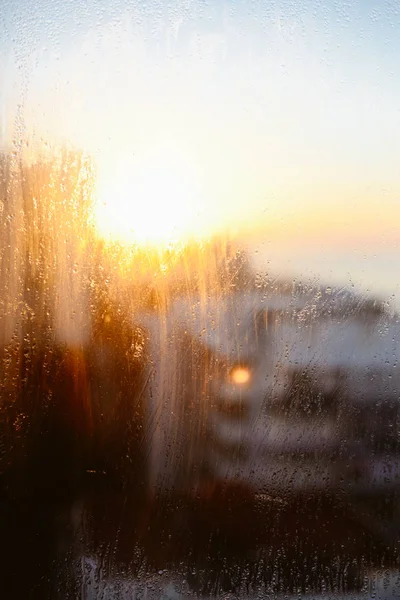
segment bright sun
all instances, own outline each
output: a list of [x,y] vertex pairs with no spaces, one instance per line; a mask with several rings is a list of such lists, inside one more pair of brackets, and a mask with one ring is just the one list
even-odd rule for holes
[[121,158],[117,161],[106,161],[98,174],[95,214],[96,227],[101,237],[130,243],[151,244],[164,244],[179,241],[190,236],[199,236],[200,216],[202,202],[198,180],[194,168],[183,156],[179,157],[165,151],[138,159],[134,156],[127,158]]

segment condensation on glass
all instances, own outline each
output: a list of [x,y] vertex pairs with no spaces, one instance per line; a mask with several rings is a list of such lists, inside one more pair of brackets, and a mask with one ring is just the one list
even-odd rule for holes
[[0,464],[2,553],[0,584],[4,597],[45,599],[326,597],[393,598],[400,593],[398,568],[400,447],[399,294],[397,272],[399,258],[397,150],[400,90],[395,75],[399,46],[399,8],[388,0],[375,7],[369,2],[172,2],[36,2],[3,2],[0,21],[0,339]]

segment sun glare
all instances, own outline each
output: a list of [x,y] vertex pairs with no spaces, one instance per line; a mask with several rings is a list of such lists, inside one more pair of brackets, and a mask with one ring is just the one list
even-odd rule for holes
[[113,164],[106,162],[103,168],[99,169],[95,210],[95,220],[98,233],[102,238],[131,243],[158,245],[181,241],[187,237],[201,237],[200,224],[201,196],[193,167],[187,164],[183,157],[179,160],[166,152],[137,160],[134,156],[128,159],[121,159]]

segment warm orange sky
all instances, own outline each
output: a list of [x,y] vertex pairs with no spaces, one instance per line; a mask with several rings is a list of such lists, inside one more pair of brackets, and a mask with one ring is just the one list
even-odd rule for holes
[[[395,75],[398,40],[394,29],[385,27],[394,18],[384,1],[376,16],[379,26],[370,19],[370,3],[358,0],[349,10],[346,28],[336,17],[336,4],[322,6],[310,0],[293,12],[279,2],[267,10],[265,2],[243,3],[216,2],[207,9],[194,1],[188,13],[183,2],[177,2],[171,14],[161,13],[152,1],[142,12],[121,1],[110,14],[103,3],[74,1],[67,12],[61,2],[55,2],[50,16],[48,3],[37,3],[35,21],[23,18],[30,10],[26,2],[10,4],[3,65],[0,71],[2,78],[2,121],[3,139],[15,135],[15,116],[19,111],[31,140],[74,144],[90,151],[99,163],[102,180],[117,177],[118,168],[110,164],[125,164],[133,173],[143,167],[162,179],[163,161],[172,154],[183,169],[174,171],[172,179],[184,178],[187,171],[193,172],[183,186],[189,203],[198,203],[193,210],[186,210],[192,227],[269,226],[282,218],[288,225],[294,214],[307,230],[331,228],[332,222],[352,222],[356,234],[376,232],[400,217],[400,178],[398,164],[400,133],[400,85]],[[388,222],[379,215],[375,221],[377,210],[392,214]],[[18,36],[25,35],[25,47],[17,47]],[[12,43],[12,25],[18,29]]]
[[3,58],[0,68],[1,141],[3,145],[28,136],[31,150],[47,142],[49,151],[58,144],[68,143],[87,150],[98,164],[98,189],[102,235],[122,230],[124,235],[161,236],[207,235],[224,230],[299,244],[343,246],[397,247],[400,218],[400,80],[398,72],[400,10],[385,0],[378,7],[368,0],[357,0],[353,3],[307,0],[291,10],[291,3],[254,1],[205,3],[195,0],[188,6],[183,0],[163,6],[151,0],[134,7],[124,0],[116,2],[74,0],[67,6],[60,0],[36,3],[34,10],[27,0],[7,3],[1,31]]

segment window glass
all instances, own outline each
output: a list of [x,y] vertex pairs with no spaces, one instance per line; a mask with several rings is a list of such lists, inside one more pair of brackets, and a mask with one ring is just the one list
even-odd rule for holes
[[399,594],[400,373],[399,202],[400,87],[398,73],[400,6],[395,1],[179,0],[174,1],[86,0],[0,0],[0,517],[3,553],[0,562],[0,586],[5,598],[160,599],[309,597],[396,598]]

